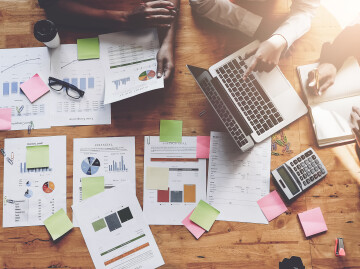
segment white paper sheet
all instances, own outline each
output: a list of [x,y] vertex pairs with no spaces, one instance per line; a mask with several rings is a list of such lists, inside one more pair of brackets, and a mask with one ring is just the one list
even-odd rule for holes
[[[50,57],[48,49],[44,47],[39,48],[0,49],[0,108],[12,108],[12,121],[11,130],[26,130],[32,120],[35,129],[50,128],[51,126],[51,121],[50,112],[52,108],[52,101],[50,93],[48,93],[32,104],[20,89],[20,84],[26,81],[37,73],[43,78],[48,78],[50,71]],[[23,107],[21,112],[19,114],[21,107]]]
[[[131,194],[136,195],[135,142],[135,137],[106,137],[102,138],[90,138],[74,139],[73,162],[73,204],[76,205],[82,201],[82,196],[81,179],[85,177],[95,177],[104,176],[105,190],[111,189],[119,183],[122,182],[128,182],[131,187]],[[77,220],[73,217],[74,227],[78,226]]]
[[270,138],[259,144],[246,153],[241,153],[231,138],[227,133],[211,132],[210,155],[209,162],[208,179],[207,196],[209,204],[213,206],[221,212],[217,219],[218,220],[258,223],[268,224],[268,223],[260,208],[257,203],[258,200],[269,193],[270,183],[271,142]]
[[[153,167],[165,167],[169,168],[169,194],[164,195],[164,193],[160,194],[158,190],[150,190],[146,189],[144,184],[144,193],[143,205],[144,213],[148,223],[152,225],[182,225],[181,222],[196,206],[200,199],[206,200],[206,160],[202,159],[196,160],[196,149],[197,137],[182,137],[182,143],[176,143],[160,142],[158,136],[145,136],[144,173],[144,183],[146,181],[146,169],[148,166]],[[184,188],[195,188],[195,202],[185,202],[185,193]],[[185,161],[180,159],[195,159],[195,161]],[[168,197],[168,202],[164,202],[164,197]],[[164,161],[159,161],[153,160],[160,158]]]
[[164,264],[162,257],[149,227],[146,223],[138,201],[136,197],[132,192],[132,186],[127,183],[119,183],[117,187],[89,198],[79,204],[73,206],[73,210],[76,217],[80,224],[80,228],[96,268],[154,268],[158,267]]
[[128,32],[121,32],[102,35],[99,36],[101,61],[105,72],[105,104],[112,103],[121,100],[146,92],[164,87],[164,82],[163,77],[158,79],[156,75],[157,63],[156,56],[160,47],[156,29],[144,29]]
[[[66,211],[66,136],[54,136],[52,137],[43,137],[21,138],[5,139],[5,151],[8,157],[14,157],[12,166],[5,158],[4,163],[4,182],[3,223],[3,227],[12,227],[27,226],[44,225],[42,221],[62,208]],[[34,146],[37,145],[49,145],[49,168],[26,169],[26,146]]]
[[76,86],[80,89],[85,91],[84,96],[78,100],[68,97],[65,91],[58,92],[52,91],[54,105],[52,111],[52,126],[86,125],[111,124],[111,105],[104,105],[104,74],[99,59],[79,61],[77,59],[77,44],[71,44],[69,45],[62,45],[51,51],[51,76],[63,80]]

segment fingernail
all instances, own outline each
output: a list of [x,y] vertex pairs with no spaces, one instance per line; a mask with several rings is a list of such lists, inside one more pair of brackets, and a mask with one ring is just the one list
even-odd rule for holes
[[163,75],[159,72],[157,74],[158,79],[159,78]]

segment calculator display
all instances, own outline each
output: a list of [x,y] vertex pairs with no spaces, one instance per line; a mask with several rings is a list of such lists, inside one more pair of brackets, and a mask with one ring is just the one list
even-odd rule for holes
[[281,166],[281,167],[277,169],[277,171],[282,178],[285,183],[293,195],[295,195],[298,191],[299,193],[299,189],[295,184],[291,177],[288,173],[285,168]]

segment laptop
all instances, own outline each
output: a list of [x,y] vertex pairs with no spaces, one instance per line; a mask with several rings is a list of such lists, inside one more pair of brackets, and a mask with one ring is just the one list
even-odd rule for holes
[[250,59],[244,60],[245,53],[259,46],[259,41],[255,41],[232,54],[209,68],[209,70],[193,66],[187,65],[189,70],[197,82],[199,86],[216,112],[239,148],[244,152],[248,150],[258,143],[262,141],[302,116],[307,113],[307,108],[298,95],[295,90],[277,66],[270,73],[262,72],[252,72],[245,81],[242,78]]

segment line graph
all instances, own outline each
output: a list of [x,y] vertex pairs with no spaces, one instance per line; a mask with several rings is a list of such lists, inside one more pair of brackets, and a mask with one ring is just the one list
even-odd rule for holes
[[40,58],[35,58],[31,59],[27,59],[23,61],[16,63],[2,70],[1,69],[1,73],[3,73],[8,70],[16,66],[27,62],[36,60],[40,60]]

